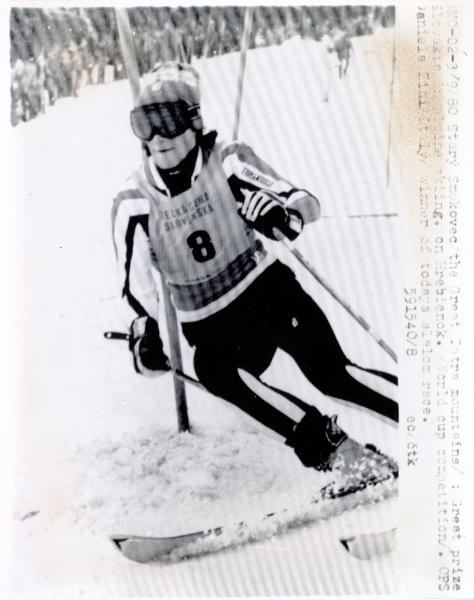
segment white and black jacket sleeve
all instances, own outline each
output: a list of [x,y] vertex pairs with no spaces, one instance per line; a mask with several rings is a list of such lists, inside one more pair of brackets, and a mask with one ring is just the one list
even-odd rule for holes
[[223,167],[230,186],[237,202],[243,202],[245,191],[263,190],[269,193],[285,207],[290,215],[290,226],[294,228],[295,232],[299,233],[304,225],[317,220],[320,216],[320,205],[318,199],[308,191],[297,187],[282,177],[261,159],[255,153],[249,146],[240,142],[235,142],[223,145],[221,154]]
[[126,313],[125,317],[129,325],[135,317],[149,315],[158,320],[158,301],[157,280],[153,272],[154,259],[149,239],[148,232],[149,201],[136,188],[130,188],[122,191],[115,197],[112,212],[112,232],[120,285]]

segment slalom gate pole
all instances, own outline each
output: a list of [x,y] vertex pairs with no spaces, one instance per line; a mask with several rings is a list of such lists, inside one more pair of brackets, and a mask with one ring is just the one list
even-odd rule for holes
[[[166,283],[162,274],[162,294],[165,310],[167,327],[170,349],[170,357],[174,379],[174,386],[178,425],[178,431],[189,431],[190,427],[187,406],[185,385],[183,379],[176,374],[182,371],[182,358],[179,337],[179,328],[177,318]],[[140,90],[139,71],[131,28],[127,9],[115,9],[121,49],[127,74],[131,88],[134,106],[136,104]]]
[[131,27],[129,19],[128,12],[126,8],[121,9],[115,8],[115,14],[118,28],[121,50],[132,94],[133,104],[136,104],[140,91],[139,69],[136,57],[134,42],[131,32]]
[[335,291],[322,277],[297,249],[291,246],[283,233],[282,233],[274,227],[273,232],[276,239],[284,244],[289,251],[298,261],[316,280],[359,324],[396,363],[398,363],[397,353],[373,330],[366,320],[355,312],[347,302],[338,295]]
[[175,309],[172,303],[169,291],[164,277],[161,273],[162,287],[162,295],[164,303],[170,350],[170,358],[174,379],[174,385],[178,424],[178,429],[180,432],[189,431],[190,427],[187,406],[185,385],[183,380],[177,376],[177,372],[182,372],[182,359],[179,335],[179,327]]
[[240,62],[235,109],[234,126],[232,139],[236,140],[238,136],[243,88],[244,77],[246,61],[246,57],[250,39],[251,28],[252,24],[253,8],[247,6],[245,9],[243,31],[241,45]]

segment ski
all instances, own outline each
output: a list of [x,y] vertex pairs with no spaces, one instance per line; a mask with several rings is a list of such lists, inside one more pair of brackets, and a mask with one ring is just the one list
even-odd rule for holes
[[350,555],[360,560],[369,560],[378,556],[383,556],[390,553],[394,549],[396,541],[396,527],[386,531],[376,532],[354,535],[348,538],[340,539],[340,542]]
[[[238,533],[238,544],[255,539],[249,530],[248,523],[242,521],[237,524],[217,527],[174,536],[162,537],[135,535],[111,535],[110,539],[123,556],[133,561],[141,563],[176,560],[220,550],[233,545],[231,532]],[[259,521],[266,526],[265,536],[269,537],[302,523],[306,524],[350,510],[359,506],[387,500],[395,496],[397,492],[398,472],[381,479],[360,481],[342,486],[332,482],[323,487],[316,497],[312,498],[307,506],[299,507],[305,512],[318,506],[321,510],[312,517],[305,516],[303,520],[296,518],[294,522],[290,520],[284,527],[278,524],[278,518],[295,509],[285,509],[264,515]],[[356,558],[366,559],[378,553],[388,552],[394,539],[394,530],[377,534],[364,534],[340,540],[345,549]],[[227,532],[229,539],[224,539]],[[273,524],[275,528],[267,527]]]
[[111,539],[124,556],[136,562],[145,563],[156,561],[163,557],[170,556],[175,549],[186,547],[211,536],[219,536],[223,530],[222,526],[212,529],[174,536],[166,537],[137,536],[133,535],[112,535]]

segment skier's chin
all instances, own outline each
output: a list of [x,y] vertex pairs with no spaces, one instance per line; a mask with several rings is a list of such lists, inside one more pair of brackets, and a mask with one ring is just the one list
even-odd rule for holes
[[158,167],[164,169],[170,169],[174,167],[179,164],[182,159],[173,147],[172,149],[158,150],[152,152],[153,160]]
[[194,147],[196,143],[196,136],[192,130],[188,129],[186,132],[172,139],[168,139],[157,136],[147,145],[155,163],[159,168],[166,169],[171,169],[177,166],[189,153]]

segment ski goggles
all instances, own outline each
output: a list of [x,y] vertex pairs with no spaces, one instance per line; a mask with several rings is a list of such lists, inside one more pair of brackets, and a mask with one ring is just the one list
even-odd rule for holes
[[193,111],[196,112],[196,106],[189,106],[183,101],[175,101],[177,102],[154,103],[134,108],[130,114],[131,127],[135,135],[143,141],[150,141],[156,134],[169,139],[179,136],[191,127]]

